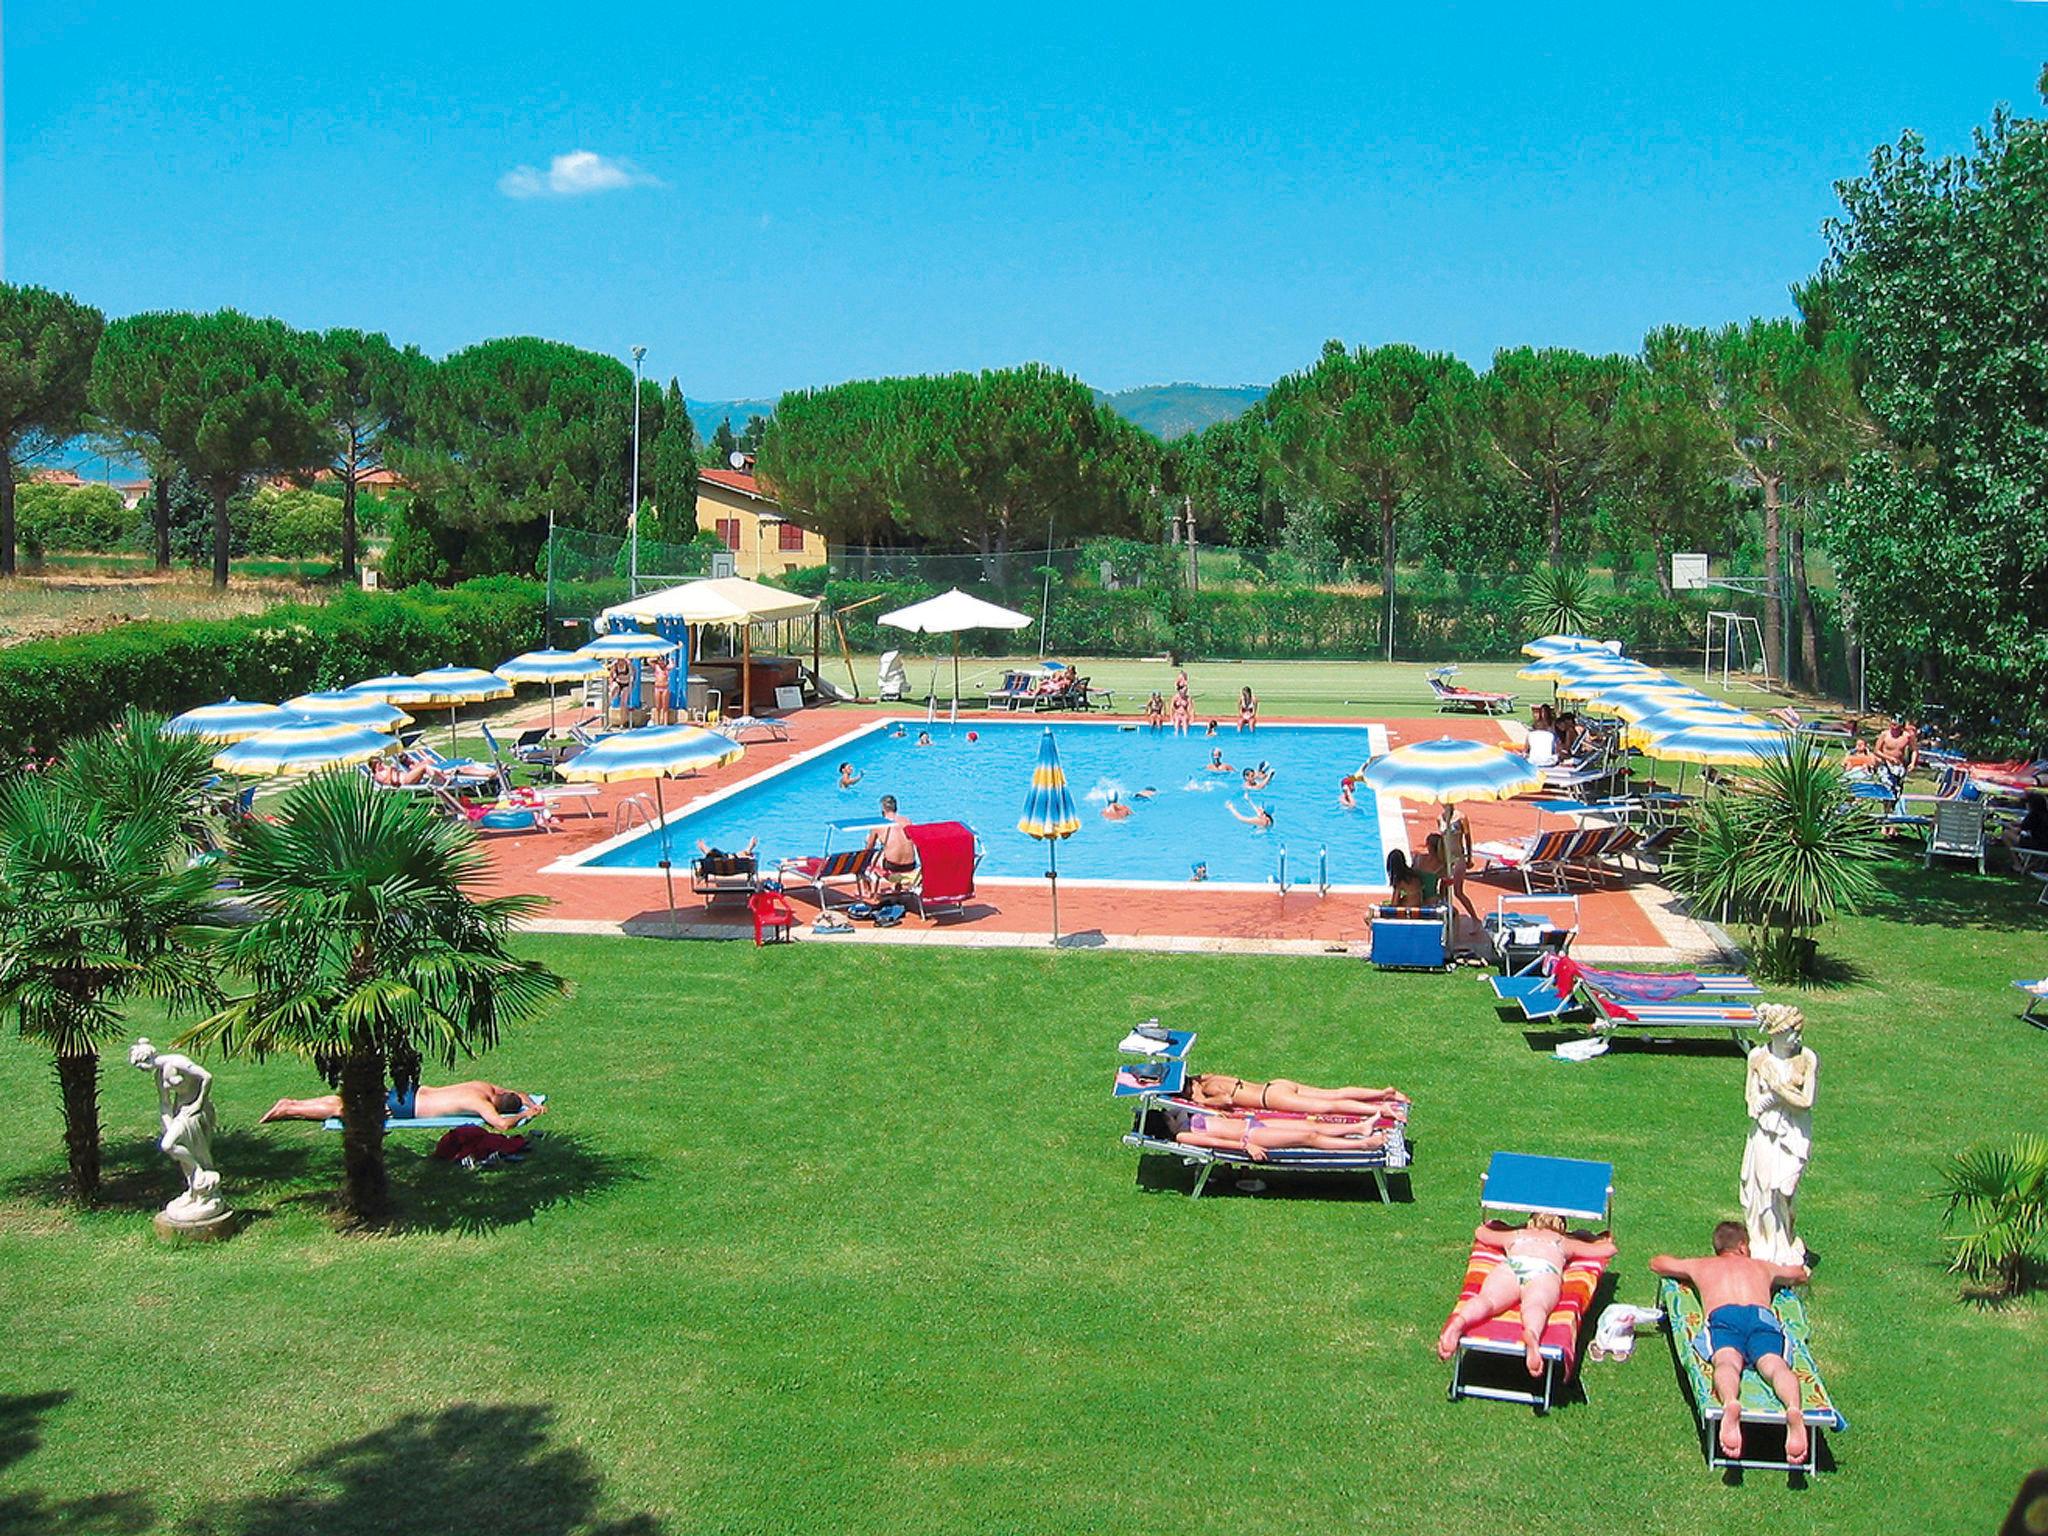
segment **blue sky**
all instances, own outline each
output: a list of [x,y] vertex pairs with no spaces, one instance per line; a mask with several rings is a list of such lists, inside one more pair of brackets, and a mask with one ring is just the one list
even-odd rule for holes
[[644,341],[650,370],[700,397],[751,396],[850,377],[1046,360],[1109,389],[1160,381],[1263,382],[1311,360],[1324,338],[1414,341],[1484,363],[1496,347],[1524,342],[1632,350],[1648,326],[1783,311],[1786,287],[1817,264],[1834,183],[1907,125],[1954,148],[2000,99],[2029,110],[2048,45],[2048,3],[1782,0],[1775,4],[946,7],[567,5],[309,5],[13,0],[5,12],[5,276],[68,289],[110,311],[233,305],[307,326],[358,324],[442,352],[493,335],[533,332],[616,353]]

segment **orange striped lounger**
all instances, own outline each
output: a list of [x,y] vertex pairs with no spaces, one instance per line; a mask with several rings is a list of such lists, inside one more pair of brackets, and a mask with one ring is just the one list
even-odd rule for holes
[[[1556,1389],[1571,1378],[1576,1368],[1580,1334],[1608,1261],[1575,1257],[1566,1264],[1560,1299],[1549,1320],[1539,1347],[1548,1364],[1539,1390],[1533,1380],[1527,1393],[1463,1381],[1465,1352],[1472,1351],[1513,1357],[1516,1371],[1524,1370],[1523,1324],[1518,1307],[1471,1328],[1461,1337],[1459,1358],[1450,1393],[1451,1397],[1476,1396],[1532,1403],[1545,1412],[1555,1401]],[[1458,1300],[1459,1305],[1475,1296],[1492,1270],[1504,1261],[1503,1251],[1474,1241]]]

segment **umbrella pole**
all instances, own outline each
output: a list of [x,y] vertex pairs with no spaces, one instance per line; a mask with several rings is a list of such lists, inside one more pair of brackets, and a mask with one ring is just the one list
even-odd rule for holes
[[1059,945],[1059,925],[1057,899],[1057,838],[1048,839],[1048,849],[1050,865],[1048,875],[1051,886],[1052,914],[1052,945],[1056,950]]
[[671,935],[678,936],[678,926],[673,885],[670,832],[666,823],[661,776],[657,775],[655,779],[657,806],[657,817],[661,838],[661,855],[660,865],[664,877]]
[[959,664],[959,644],[958,631],[954,632],[953,639],[953,696],[956,712],[960,695]]
[[457,706],[451,701],[450,706],[450,753],[451,759],[455,756],[457,748],[456,743],[456,712]]
[[751,717],[751,624],[743,621],[742,694],[742,715]]

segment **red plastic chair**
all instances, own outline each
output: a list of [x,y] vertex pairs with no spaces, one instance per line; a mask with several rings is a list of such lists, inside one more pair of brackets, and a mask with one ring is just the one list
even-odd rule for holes
[[760,888],[750,896],[748,903],[753,922],[754,938],[757,947],[769,942],[788,942],[796,916],[780,891]]

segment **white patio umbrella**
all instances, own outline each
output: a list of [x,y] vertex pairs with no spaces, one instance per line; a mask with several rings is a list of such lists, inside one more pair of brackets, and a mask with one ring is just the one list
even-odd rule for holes
[[[450,749],[454,753],[456,740],[455,723],[457,707],[462,704],[509,698],[514,692],[512,685],[496,674],[484,669],[451,665],[427,670],[415,675],[413,681],[427,692],[417,697],[422,704],[445,705],[449,708]],[[387,702],[404,702],[397,698]]]
[[965,630],[981,629],[1020,630],[1034,622],[1028,615],[1004,608],[954,588],[943,594],[881,616],[879,622],[884,625],[920,634],[948,634],[952,636],[954,699],[959,697],[959,633]]
[[740,577],[728,577],[694,581],[641,596],[605,609],[599,618],[607,623],[622,619],[650,623],[673,618],[690,625],[736,626],[740,631],[742,649],[741,672],[742,715],[751,715],[751,631],[753,624],[813,615],[821,607],[821,599],[804,597]]

